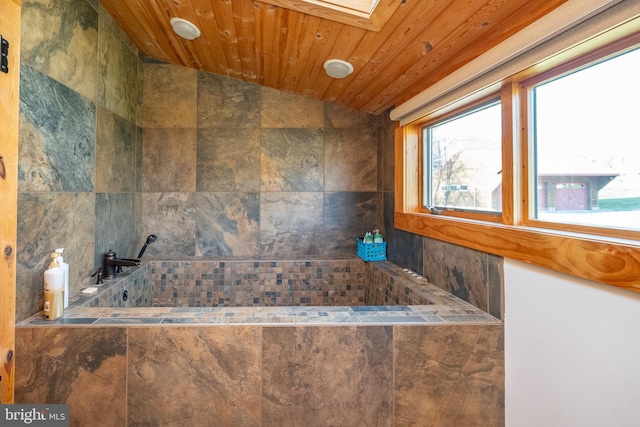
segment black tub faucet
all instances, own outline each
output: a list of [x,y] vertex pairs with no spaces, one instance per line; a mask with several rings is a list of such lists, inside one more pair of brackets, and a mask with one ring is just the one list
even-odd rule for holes
[[118,273],[122,272],[122,267],[127,267],[136,266],[140,265],[140,259],[116,258],[116,253],[110,249],[103,257],[103,262],[102,271],[104,279],[112,279],[116,277]]

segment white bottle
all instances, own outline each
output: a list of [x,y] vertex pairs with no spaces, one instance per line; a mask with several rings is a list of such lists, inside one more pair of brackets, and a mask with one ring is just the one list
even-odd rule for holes
[[48,269],[44,272],[44,304],[43,313],[45,318],[49,320],[55,320],[63,315],[64,307],[64,271],[58,264],[56,260],[58,254],[54,252],[50,255],[52,259]]
[[69,304],[69,264],[64,262],[62,255],[64,248],[59,248],[54,250],[57,255],[58,253],[57,261],[59,265],[64,271],[64,308],[66,309]]

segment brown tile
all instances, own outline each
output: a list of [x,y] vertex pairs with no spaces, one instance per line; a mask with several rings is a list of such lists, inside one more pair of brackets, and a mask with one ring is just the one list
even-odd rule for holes
[[445,326],[394,326],[395,400],[395,426],[504,426],[504,334],[502,325],[449,325]]
[[262,358],[263,374],[262,394],[263,400],[263,425],[287,427],[308,426],[391,426],[393,410],[391,391],[392,385],[391,328],[380,326],[347,326],[343,327],[275,327],[263,328],[263,354]]
[[97,93],[97,102],[101,105],[132,122],[136,120],[138,98],[138,61],[137,50],[133,49],[120,37],[119,33],[106,23],[101,16],[100,21],[98,52]]
[[176,424],[187,425],[260,426],[260,357],[261,339],[259,327],[222,327],[203,327],[131,328],[129,342],[129,383],[128,387],[129,425],[161,425]]
[[261,91],[258,85],[227,77],[205,72],[198,72],[198,128],[260,128],[260,105]]
[[318,255],[322,247],[323,217],[323,194],[318,192],[269,192],[261,194],[260,203],[260,251],[262,256],[289,257],[294,257]]
[[135,192],[137,129],[134,124],[99,106],[97,110],[96,149],[96,192]]
[[17,350],[16,367],[15,403],[29,403],[70,404],[70,425],[106,425],[113,426],[126,424],[126,329],[122,328],[16,328],[16,346]]
[[354,128],[352,129],[340,129],[326,130],[324,138],[324,191],[376,191],[377,185],[377,140],[372,128]]
[[212,193],[200,192],[196,194],[197,210],[197,256],[240,256],[257,257],[259,253],[259,193]]
[[261,128],[322,128],[324,123],[324,103],[321,101],[265,87],[261,87],[262,98],[261,105]]
[[161,255],[166,258],[195,255],[196,217],[196,193],[190,192],[169,192],[165,193],[143,193],[141,203],[142,218],[136,228],[139,235],[144,236],[155,234],[159,238],[146,249],[145,255]]
[[488,299],[488,254],[468,248],[432,239],[424,238],[424,274],[430,282],[460,298],[485,311],[489,312]]
[[73,2],[52,2],[43,0],[22,1],[22,25],[23,29],[20,48],[21,62],[30,65],[93,101],[96,101],[96,82],[98,35],[98,15],[88,2],[79,1]]
[[326,102],[325,104],[325,121],[324,126],[327,128],[349,128],[366,126],[367,128],[375,125],[375,116],[356,110],[333,103]]
[[214,128],[212,129],[198,129],[197,144],[197,191],[208,191],[212,192],[229,191],[259,192],[260,188],[260,130],[235,128],[221,129]]
[[166,64],[144,64],[144,77],[142,122],[144,128],[195,128],[197,115],[197,70]]
[[143,192],[192,192],[196,190],[196,129],[179,128],[181,129],[147,129],[143,130],[142,183]]
[[18,233],[17,252],[16,319],[20,321],[41,310],[43,306],[43,292],[42,283],[43,271],[49,262],[51,250],[64,245],[64,259],[70,266],[69,286],[72,293],[85,286],[89,275],[94,269],[95,210],[95,193],[83,192],[76,193],[66,192],[44,192],[42,193],[20,193],[18,200]]
[[323,133],[316,129],[263,129],[261,135],[261,191],[321,191],[323,187]]

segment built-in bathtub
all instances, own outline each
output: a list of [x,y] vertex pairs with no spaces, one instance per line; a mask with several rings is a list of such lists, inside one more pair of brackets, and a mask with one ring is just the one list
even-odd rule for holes
[[98,421],[112,425],[188,425],[269,425],[288,426],[311,425],[504,425],[504,379],[503,322],[427,282],[423,277],[385,261],[368,263],[356,258],[335,260],[149,260],[101,286],[96,294],[76,294],[63,318],[49,322],[36,315],[17,325],[16,402],[70,403],[72,421],[82,425],[93,425]]

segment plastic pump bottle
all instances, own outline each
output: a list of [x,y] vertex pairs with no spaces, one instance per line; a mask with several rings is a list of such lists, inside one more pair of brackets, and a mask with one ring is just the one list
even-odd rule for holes
[[69,264],[64,262],[62,255],[65,248],[59,248],[54,251],[58,255],[56,260],[59,266],[63,269],[64,273],[64,308],[66,309],[69,304]]
[[51,253],[51,261],[48,268],[44,274],[44,306],[43,313],[45,318],[49,320],[55,320],[63,315],[64,307],[64,271],[57,262],[58,254],[54,252],[55,253]]

